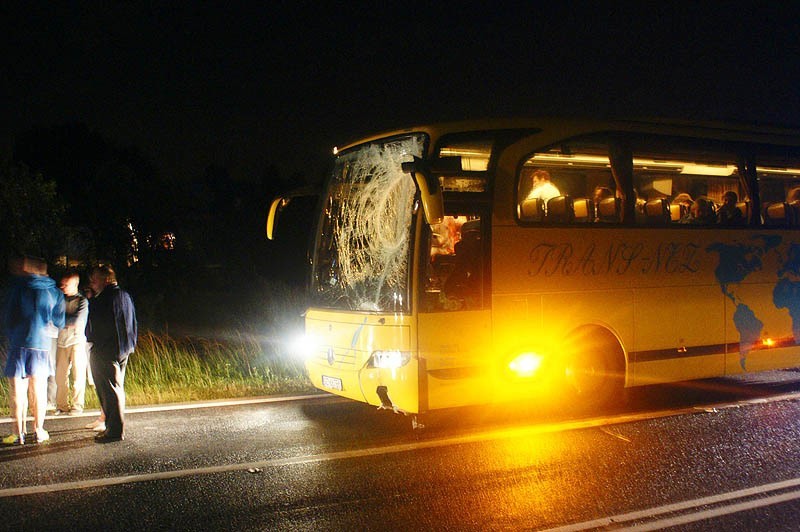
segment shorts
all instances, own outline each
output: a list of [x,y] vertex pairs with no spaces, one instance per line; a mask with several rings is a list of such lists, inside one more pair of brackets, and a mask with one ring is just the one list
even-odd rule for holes
[[54,375],[53,367],[50,358],[48,350],[44,350],[27,348],[22,347],[9,350],[4,372],[5,376],[11,378],[26,378],[30,376],[38,377],[42,376],[46,377]]

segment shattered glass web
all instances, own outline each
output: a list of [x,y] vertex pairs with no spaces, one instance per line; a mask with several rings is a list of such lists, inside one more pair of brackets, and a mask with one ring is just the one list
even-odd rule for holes
[[402,305],[408,279],[408,260],[412,207],[416,187],[410,176],[402,172],[401,163],[412,160],[412,156],[422,155],[422,141],[415,136],[383,145],[372,144],[352,154],[348,163],[347,182],[339,191],[340,211],[333,233],[334,243],[339,259],[339,279],[350,308],[361,310],[395,310]]

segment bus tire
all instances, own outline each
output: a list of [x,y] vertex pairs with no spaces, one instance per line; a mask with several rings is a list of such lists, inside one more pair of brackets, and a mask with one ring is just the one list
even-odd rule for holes
[[593,409],[623,404],[626,398],[624,385],[625,379],[625,362],[623,349],[614,335],[606,329],[598,327],[586,327],[575,332],[572,338],[574,347],[568,357],[565,367],[565,376],[572,400],[576,406]]

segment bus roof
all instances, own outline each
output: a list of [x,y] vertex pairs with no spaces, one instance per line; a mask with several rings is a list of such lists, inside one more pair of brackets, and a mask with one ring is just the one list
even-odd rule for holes
[[359,139],[336,149],[342,151],[364,143],[395,136],[418,132],[427,133],[433,141],[446,134],[506,130],[529,130],[533,132],[562,132],[565,137],[598,132],[614,131],[697,137],[736,141],[776,143],[791,145],[800,145],[800,128],[776,125],[762,125],[733,122],[728,123],[722,122],[680,120],[674,119],[629,119],[607,120],[571,118],[541,117],[539,118],[512,118],[469,120],[435,123],[385,131]]

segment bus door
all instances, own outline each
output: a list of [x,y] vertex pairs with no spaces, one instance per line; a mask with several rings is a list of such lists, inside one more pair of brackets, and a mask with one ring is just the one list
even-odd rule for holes
[[421,410],[452,407],[475,403],[487,396],[491,386],[491,376],[489,369],[491,348],[491,321],[488,270],[489,261],[488,218],[477,214],[466,213],[444,216],[442,223],[430,225],[423,231],[420,261],[421,285],[420,309],[418,313],[418,344],[420,359],[420,394]]

